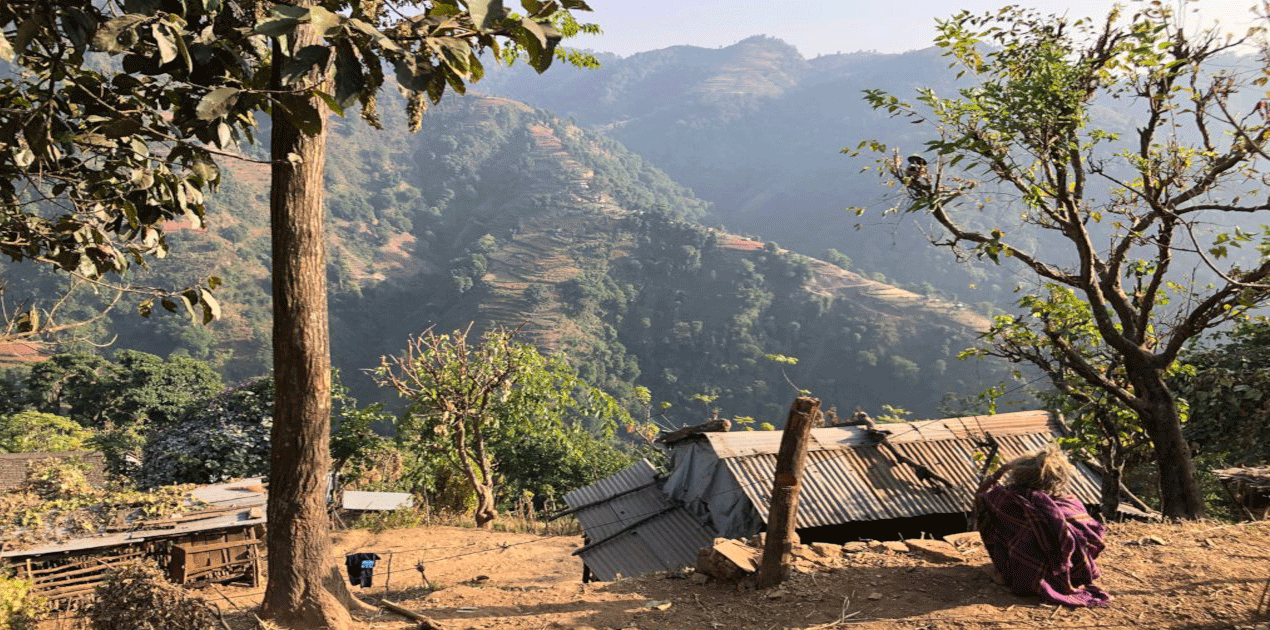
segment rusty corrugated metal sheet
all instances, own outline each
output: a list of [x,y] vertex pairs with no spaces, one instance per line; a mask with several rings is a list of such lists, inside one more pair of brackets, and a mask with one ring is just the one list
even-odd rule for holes
[[565,500],[572,510],[581,507],[576,515],[590,542],[578,554],[599,580],[611,580],[618,576],[636,576],[651,572],[676,569],[694,564],[697,550],[711,543],[715,534],[683,509],[673,504],[661,489],[656,470],[647,460],[641,460],[626,469],[591,485],[565,494]]
[[[802,481],[797,522],[799,528],[838,524],[855,521],[880,520],[933,514],[966,512],[971,510],[980,464],[975,458],[976,447],[970,438],[921,441],[897,441],[894,445],[897,451],[929,468],[952,483],[952,488],[919,480],[912,469],[896,462],[890,454],[876,446],[864,445],[813,450],[809,454]],[[726,458],[723,462],[766,522],[775,469],[776,454]],[[1006,460],[1046,447],[1055,437],[1049,432],[1002,434],[992,431],[1001,445],[1000,456]],[[1080,473],[1074,480],[1073,491],[1083,503],[1098,503],[1099,494],[1098,478],[1084,466],[1077,466]]]
[[[1057,434],[1061,430],[1056,420],[1047,411],[1024,411],[985,416],[975,416],[897,423],[879,424],[877,428],[891,432],[890,441],[896,443],[968,438],[990,433],[998,437],[1010,435],[1035,434]],[[782,431],[736,431],[704,434],[719,458],[741,457],[762,454],[776,454],[779,448]],[[811,451],[868,445],[872,442],[864,429],[852,425],[812,429],[809,446]]]

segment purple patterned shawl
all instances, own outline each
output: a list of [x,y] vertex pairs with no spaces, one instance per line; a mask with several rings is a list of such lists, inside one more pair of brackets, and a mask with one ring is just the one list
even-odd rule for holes
[[1092,518],[1075,498],[1056,498],[1042,492],[997,485],[979,495],[980,532],[985,546],[996,568],[1013,591],[1020,594],[1039,594],[1044,601],[1069,606],[1107,606],[1112,597],[1092,584],[1101,574],[1094,561],[1103,549],[1104,526]]

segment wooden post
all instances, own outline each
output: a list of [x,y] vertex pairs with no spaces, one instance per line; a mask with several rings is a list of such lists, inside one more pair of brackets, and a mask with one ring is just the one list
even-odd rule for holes
[[384,578],[384,595],[387,596],[389,591],[389,584],[392,572],[392,563],[393,553],[389,552],[387,560],[387,569]]
[[776,465],[775,477],[767,523],[767,532],[757,584],[761,589],[774,586],[782,582],[788,574],[788,561],[792,546],[791,542],[795,529],[801,477],[806,461],[808,449],[807,444],[810,430],[819,414],[819,399],[800,395],[792,404],[783,434]]

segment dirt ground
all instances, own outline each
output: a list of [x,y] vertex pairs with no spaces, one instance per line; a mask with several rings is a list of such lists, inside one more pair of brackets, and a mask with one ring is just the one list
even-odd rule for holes
[[[1270,630],[1270,619],[1255,619],[1255,609],[1270,577],[1270,522],[1234,525],[1212,523],[1111,525],[1108,548],[1100,561],[1106,575],[1098,582],[1116,598],[1109,609],[1070,609],[1041,604],[1037,598],[1016,597],[991,581],[983,569],[989,560],[980,545],[962,546],[963,562],[939,564],[910,553],[864,551],[797,563],[795,572],[783,586],[765,592],[706,580],[691,574],[645,576],[608,583],[581,583],[581,562],[570,554],[582,544],[578,537],[544,537],[444,527],[371,532],[358,529],[334,535],[337,552],[373,551],[383,556],[370,595],[382,596],[387,586],[389,599],[435,619],[449,629],[547,630],[617,630],[899,628],[912,629],[1085,628],[1219,628]],[[416,626],[394,614],[361,618],[366,628],[400,630]],[[245,588],[219,587],[239,607],[258,604],[258,591]],[[235,630],[254,626],[244,614],[229,616]],[[422,560],[432,589],[425,587],[415,564]],[[218,594],[203,590],[204,595],[229,610],[229,604]]]

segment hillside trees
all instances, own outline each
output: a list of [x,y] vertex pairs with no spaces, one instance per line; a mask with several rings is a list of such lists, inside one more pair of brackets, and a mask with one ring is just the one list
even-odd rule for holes
[[1254,465],[1270,461],[1270,322],[1259,318],[1224,332],[1221,343],[1187,352],[1184,359],[1192,369],[1175,377],[1176,388],[1190,404],[1191,419],[1185,427],[1188,440],[1199,445],[1199,454],[1216,465]]
[[22,405],[31,409],[71,417],[85,426],[97,428],[108,425],[139,424],[163,424],[173,421],[192,404],[217,392],[223,387],[219,375],[205,362],[179,356],[164,359],[147,353],[127,350],[115,353],[113,360],[95,355],[73,353],[59,354],[32,365],[23,377],[13,376],[23,392]]
[[584,382],[562,357],[544,357],[531,345],[514,341],[510,332],[499,330],[485,332],[475,344],[469,342],[470,329],[444,334],[429,331],[411,340],[400,356],[383,358],[375,376],[380,385],[394,389],[411,404],[399,428],[399,438],[412,449],[441,450],[459,467],[476,497],[474,516],[479,527],[487,527],[497,518],[498,468],[505,465],[508,477],[515,477],[520,490],[539,492],[583,485],[618,470],[630,460],[612,448],[611,442],[616,426],[632,424],[629,416],[611,396]]
[[[1239,317],[1268,298],[1270,230],[1240,228],[1270,211],[1258,187],[1270,131],[1261,105],[1238,99],[1240,88],[1265,78],[1226,72],[1217,57],[1237,45],[1210,32],[1186,33],[1168,10],[1154,4],[1126,19],[1114,11],[1103,23],[1049,16],[1016,7],[980,17],[963,12],[940,24],[936,42],[970,81],[951,98],[920,89],[914,105],[877,89],[865,92],[871,106],[924,126],[932,134],[923,157],[883,159],[883,174],[908,193],[901,211],[930,215],[944,233],[935,243],[958,254],[1011,264],[1039,282],[1029,298],[1044,308],[1056,294],[1039,287],[1042,282],[1065,288],[1088,309],[1105,361],[1099,361],[1061,327],[1047,326],[1045,317],[1017,316],[1010,325],[1032,330],[1045,353],[1089,387],[1130,410],[1152,445],[1165,515],[1196,518],[1205,512],[1191,456],[1182,432],[1183,415],[1167,379],[1186,343],[1208,329]],[[1134,128],[1098,128],[1093,112],[1106,103]],[[886,152],[880,143],[861,143]],[[1256,251],[1241,256],[1240,245]]]
[[[480,54],[491,49],[499,60],[523,56],[539,73],[551,65],[561,33],[580,30],[568,10],[588,8],[581,0],[523,0],[524,16],[514,14],[498,0],[440,0],[402,14],[395,3],[302,1],[275,5],[174,0],[101,4],[80,0],[5,3],[0,10],[0,58],[14,59],[35,77],[4,82],[5,137],[0,158],[3,252],[17,259],[34,258],[87,278],[124,270],[130,261],[163,252],[161,222],[182,216],[201,225],[202,191],[219,176],[212,154],[226,154],[238,138],[250,139],[257,110],[271,115],[271,211],[274,314],[273,345],[277,389],[269,512],[270,577],[263,605],[264,615],[286,625],[348,627],[351,618],[330,592],[347,595],[329,560],[323,491],[328,463],[330,380],[322,206],[327,114],[360,103],[363,117],[374,124],[376,95],[384,82],[384,62],[392,64],[401,87],[409,94],[408,115],[416,130],[429,101],[438,102],[447,87],[460,92],[484,74]],[[163,300],[162,306],[208,320],[218,316],[219,306],[208,290],[197,288]],[[83,61],[89,46],[120,58],[127,74],[93,70]],[[167,155],[152,156],[151,149],[161,147]],[[27,189],[13,183],[35,179]]]
[[272,379],[262,378],[228,388],[204,399],[166,427],[149,431],[142,452],[142,466],[135,478],[140,485],[149,486],[190,483],[214,483],[237,478],[266,475],[269,470],[270,434],[273,417],[274,383]]
[[81,450],[92,434],[77,423],[66,417],[35,411],[23,411],[7,415],[0,415],[0,452],[16,453],[27,452],[52,452]]

